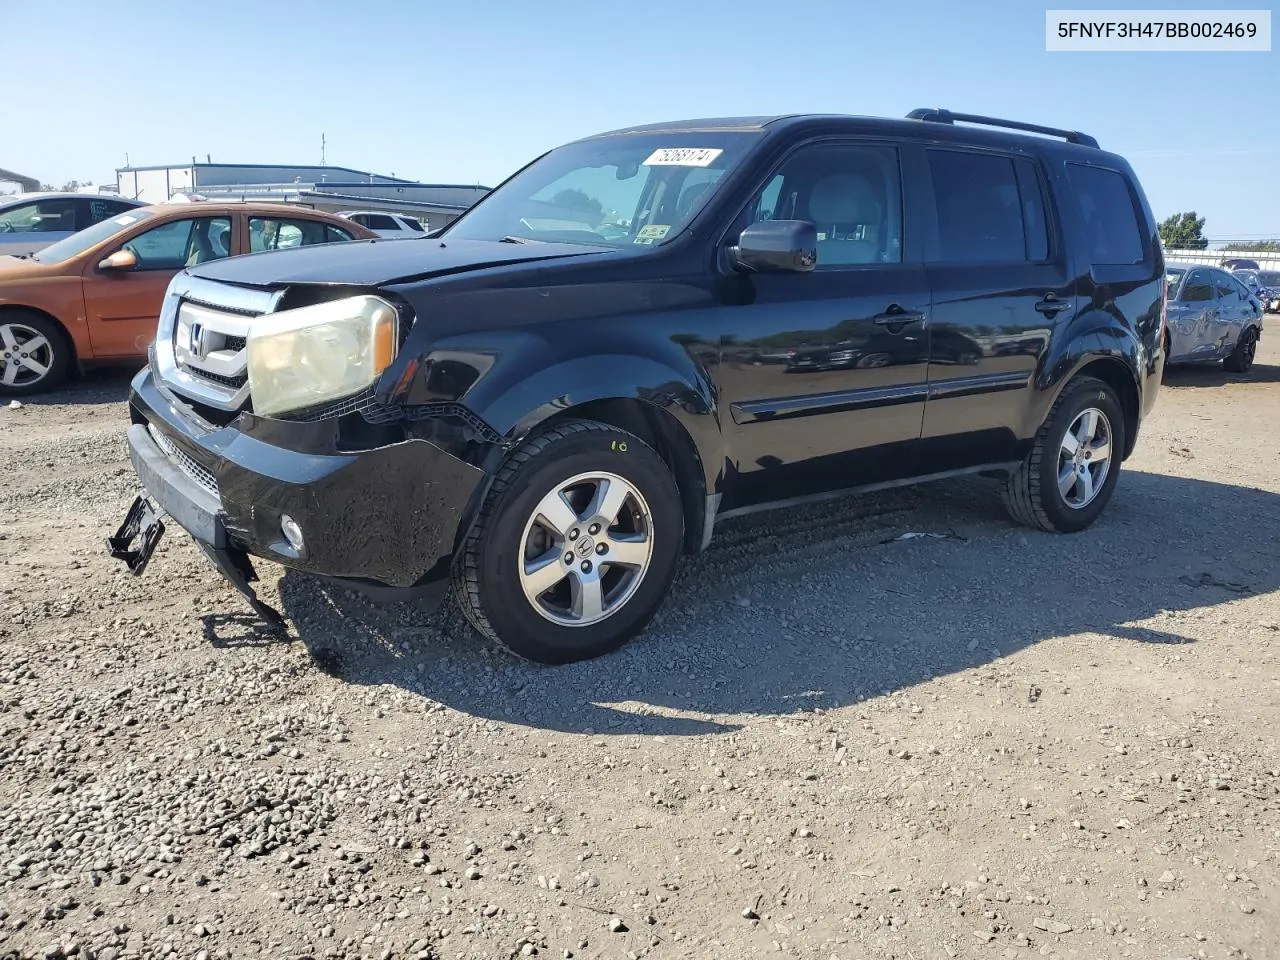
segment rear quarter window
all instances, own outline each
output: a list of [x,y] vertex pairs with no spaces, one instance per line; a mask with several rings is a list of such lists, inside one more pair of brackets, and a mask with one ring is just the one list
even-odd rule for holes
[[1067,173],[1080,217],[1090,263],[1096,265],[1123,265],[1143,262],[1145,246],[1137,208],[1125,174],[1114,170],[1068,162]]

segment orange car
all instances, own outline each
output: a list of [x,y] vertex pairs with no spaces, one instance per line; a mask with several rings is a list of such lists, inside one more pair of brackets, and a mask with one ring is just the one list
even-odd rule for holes
[[139,207],[109,218],[25,257],[0,256],[0,396],[15,396],[49,389],[64,380],[70,370],[95,362],[114,362],[144,357],[156,330],[161,303],[171,278],[185,267],[230,256],[314,244],[377,238],[372,231],[345,219],[310,209],[277,204],[196,202]]

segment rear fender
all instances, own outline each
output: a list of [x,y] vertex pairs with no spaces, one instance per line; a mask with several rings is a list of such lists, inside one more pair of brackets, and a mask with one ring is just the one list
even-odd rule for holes
[[1130,419],[1125,456],[1130,452],[1137,435],[1136,427],[1148,407],[1146,394],[1155,392],[1144,372],[1149,367],[1158,384],[1160,373],[1158,368],[1159,350],[1148,350],[1133,332],[1111,315],[1102,311],[1093,311],[1079,316],[1062,338],[1055,338],[1062,346],[1047,356],[1036,373],[1036,390],[1022,434],[1026,439],[1034,436],[1063,391],[1088,366],[1102,362],[1110,375],[1106,379],[1115,381]]

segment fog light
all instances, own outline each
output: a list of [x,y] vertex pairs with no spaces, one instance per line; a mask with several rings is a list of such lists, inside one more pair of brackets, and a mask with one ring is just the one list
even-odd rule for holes
[[304,540],[302,531],[300,526],[293,518],[288,515],[282,515],[281,520],[281,530],[284,537],[291,547],[300,553],[304,550]]

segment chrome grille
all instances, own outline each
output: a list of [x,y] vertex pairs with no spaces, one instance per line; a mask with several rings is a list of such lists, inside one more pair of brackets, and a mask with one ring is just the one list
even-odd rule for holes
[[250,323],[261,315],[273,312],[282,294],[278,291],[238,287],[179,273],[171,284],[162,307],[156,342],[156,371],[169,387],[182,396],[218,410],[235,411],[243,409],[249,400],[246,339]]
[[206,370],[201,370],[184,363],[180,365],[183,369],[199,379],[205,380],[225,386],[233,390],[238,390],[246,384],[248,380],[247,373],[231,376],[223,375]]
[[148,424],[148,431],[161,450],[190,478],[209,493],[220,500],[220,491],[214,474],[180,449],[152,424]]
[[248,323],[253,318],[237,313],[232,313],[191,301],[179,303],[172,340],[175,358],[179,368],[198,381],[214,384],[227,391],[229,401],[247,385],[247,352],[245,348]]

